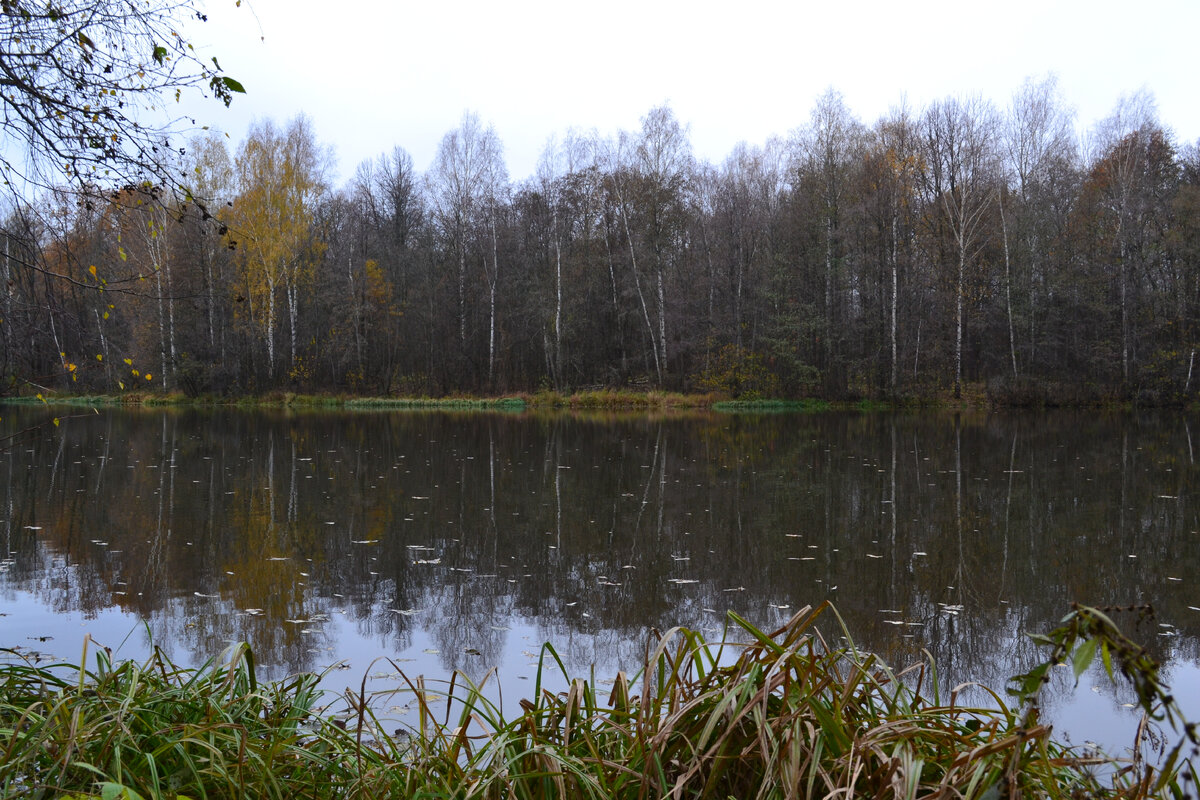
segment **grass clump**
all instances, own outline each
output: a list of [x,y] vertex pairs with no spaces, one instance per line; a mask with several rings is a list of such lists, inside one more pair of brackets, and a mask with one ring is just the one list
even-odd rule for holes
[[[675,628],[654,644],[637,674],[618,673],[611,689],[601,694],[592,679],[576,678],[563,693],[546,690],[539,670],[533,693],[511,717],[479,687],[457,673],[445,689],[430,688],[421,677],[385,694],[346,691],[342,717],[320,716],[315,674],[264,685],[255,681],[253,659],[244,645],[197,670],[175,668],[157,651],[144,665],[114,664],[102,652],[95,668],[64,679],[63,669],[11,664],[0,669],[0,787],[4,797],[529,798],[781,798],[836,797],[941,798],[1182,796],[1192,766],[1175,752],[1162,773],[1147,764],[1081,755],[1056,743],[1031,710],[1045,670],[1016,678],[1023,709],[1011,710],[995,695],[996,708],[966,708],[938,699],[935,674],[925,664],[899,674],[852,646],[830,647],[814,626],[825,607],[803,610],[769,634],[731,613],[724,643],[712,644],[693,631]],[[1078,609],[1047,641],[1077,666],[1099,652],[1133,674],[1154,672],[1121,637]],[[373,709],[399,692],[408,696],[418,718],[408,730],[388,731]],[[1141,687],[1151,714],[1165,698],[1156,679]],[[541,663],[566,669],[551,645],[544,645]]]
[[713,411],[724,413],[747,414],[765,414],[826,411],[832,407],[829,401],[809,399],[792,400],[770,399],[762,400],[731,400],[715,402],[712,406]]
[[355,398],[346,400],[344,406],[348,409],[401,409],[424,410],[489,410],[513,412],[525,411],[526,401],[520,397],[478,398],[458,397],[436,398],[376,398]]

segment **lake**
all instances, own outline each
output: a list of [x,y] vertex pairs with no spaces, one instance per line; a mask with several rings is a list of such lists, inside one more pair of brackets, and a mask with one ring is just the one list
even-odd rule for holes
[[[728,609],[770,628],[805,606],[831,599],[857,645],[900,667],[931,653],[945,687],[976,680],[1002,691],[1006,679],[1045,657],[1023,634],[1052,628],[1074,601],[1095,605],[1154,604],[1156,618],[1128,631],[1150,648],[1190,710],[1200,694],[1200,508],[1195,499],[1197,418],[1179,413],[838,413],[679,417],[188,409],[79,411],[25,406],[3,408],[0,437],[64,415],[59,426],[44,424],[0,449],[0,644],[35,658],[79,659],[85,633],[123,657],[141,657],[154,643],[182,663],[198,664],[240,639],[251,643],[263,674],[273,677],[337,665],[326,684],[385,686],[397,670],[439,678],[458,668],[477,680],[495,666],[507,696],[532,685],[542,642],[552,641],[570,672],[609,679],[618,668],[637,669],[650,633],[682,624],[719,638]],[[1136,719],[1123,692],[1113,690],[1094,670],[1074,692],[1066,676],[1054,681],[1044,712],[1070,735],[1115,747],[1129,742]],[[823,631],[835,640],[841,633],[829,614]]]

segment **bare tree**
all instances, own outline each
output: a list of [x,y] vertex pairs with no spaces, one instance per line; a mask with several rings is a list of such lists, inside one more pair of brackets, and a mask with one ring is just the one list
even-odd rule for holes
[[1139,242],[1155,201],[1156,150],[1170,147],[1158,122],[1154,96],[1144,90],[1121,99],[1111,115],[1097,125],[1091,140],[1090,169],[1092,184],[1100,190],[1104,205],[1111,217],[1118,281],[1118,298],[1121,333],[1121,357],[1122,379],[1126,389],[1130,388],[1133,378],[1134,314],[1137,261],[1144,251]]
[[832,375],[836,339],[840,338],[836,302],[840,289],[840,267],[844,257],[841,240],[841,220],[844,204],[851,185],[850,174],[860,161],[864,131],[861,124],[851,115],[840,92],[829,87],[818,99],[813,109],[809,127],[802,135],[800,143],[800,169],[808,172],[815,182],[822,229],[822,260],[824,279],[824,295],[825,357],[827,377]]
[[920,163],[918,122],[905,104],[901,104],[875,124],[864,158],[862,207],[872,220],[879,243],[876,248],[880,265],[881,294],[886,293],[884,335],[889,365],[887,385],[892,393],[897,392],[899,372],[899,312],[901,253],[909,249],[913,235],[912,219],[918,211],[918,198]]
[[[1018,349],[1014,326],[1012,261],[1008,220],[1013,217],[1018,240],[1022,246],[1017,252],[1029,261],[1026,267],[1031,353],[1034,345],[1035,285],[1041,267],[1043,243],[1046,237],[1041,220],[1050,213],[1044,206],[1051,186],[1063,165],[1073,165],[1077,157],[1073,116],[1060,98],[1056,76],[1050,75],[1036,82],[1028,78],[1013,96],[1003,128],[1003,187],[999,196],[1005,263],[1005,301],[1012,376],[1019,376]],[[1018,205],[1015,216],[1007,213],[1005,195],[1009,184],[1015,184],[1012,188]]]
[[489,288],[489,381],[494,367],[495,329],[495,284],[498,277],[498,254],[496,246],[496,218],[507,192],[507,172],[503,162],[502,146],[492,126],[484,127],[475,112],[465,112],[458,128],[447,133],[442,140],[434,163],[427,177],[438,223],[456,260],[458,273],[458,328],[460,347],[466,352],[467,324],[467,274],[468,248],[485,227],[491,238],[491,264],[484,256],[484,269]]
[[964,99],[950,98],[934,103],[927,109],[923,121],[924,157],[924,180],[930,201],[939,208],[952,240],[955,272],[955,302],[954,397],[961,398],[964,313],[967,269],[973,264],[986,239],[986,213],[994,198],[996,166],[995,133],[997,126],[996,114],[991,105],[978,97]]
[[547,359],[552,383],[560,391],[565,385],[563,367],[564,249],[570,238],[572,222],[567,213],[566,188],[577,183],[581,172],[592,162],[595,138],[584,136],[569,130],[562,144],[553,135],[544,146],[537,170],[537,184],[548,206],[551,217],[551,247],[553,251],[554,277],[553,345]]

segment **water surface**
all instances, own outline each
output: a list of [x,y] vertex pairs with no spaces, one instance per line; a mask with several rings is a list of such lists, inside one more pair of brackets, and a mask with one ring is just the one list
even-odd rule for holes
[[[1097,605],[1154,604],[1156,619],[1135,632],[1167,664],[1168,676],[1187,698],[1197,693],[1200,547],[1192,418],[1176,414],[845,414],[607,418],[494,414],[245,412],[173,409],[100,411],[42,426],[0,452],[0,646],[77,660],[85,633],[131,658],[157,643],[182,663],[200,663],[236,640],[250,641],[260,665],[271,677],[341,663],[346,683],[395,681],[395,667],[438,677],[458,668],[477,678],[494,666],[514,695],[533,677],[541,642],[551,640],[571,671],[636,669],[651,631],[684,625],[719,636],[728,609],[770,628],[806,605],[832,600],[858,644],[901,666],[932,653],[947,687],[971,679],[1002,689],[1006,678],[1045,657],[1022,634],[1049,629],[1075,601]],[[1090,739],[1121,736],[1132,720],[1126,696],[1088,678],[1073,696],[1062,678],[1047,706],[1060,725]],[[62,413],[40,408],[7,408],[0,437]]]

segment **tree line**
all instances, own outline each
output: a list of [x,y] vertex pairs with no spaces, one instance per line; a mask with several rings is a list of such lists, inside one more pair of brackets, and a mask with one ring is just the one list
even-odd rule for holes
[[687,128],[666,105],[649,110],[638,129],[609,136],[573,131],[548,141],[534,176],[510,180],[497,132],[470,112],[445,137],[424,174],[401,147],[366,164],[339,190],[331,186],[332,156],[303,114],[285,124],[257,121],[235,149],[213,132],[164,157],[164,168],[185,176],[191,195],[182,197],[144,185],[85,192],[50,189],[6,213],[0,257],[0,392],[157,390],[228,395],[282,390],[424,395],[556,391],[625,386],[720,392],[729,396],[926,397],[985,391],[1000,402],[1176,401],[1193,395],[1200,381],[1194,360],[1200,316],[1200,145],[1176,143],[1145,91],[1127,98],[1082,138],[1052,77],[1024,82],[1003,110],[978,97],[947,97],[919,110],[900,105],[868,126],[855,117],[834,89],[819,97],[804,128],[760,146],[740,144],[718,165],[694,157]]

